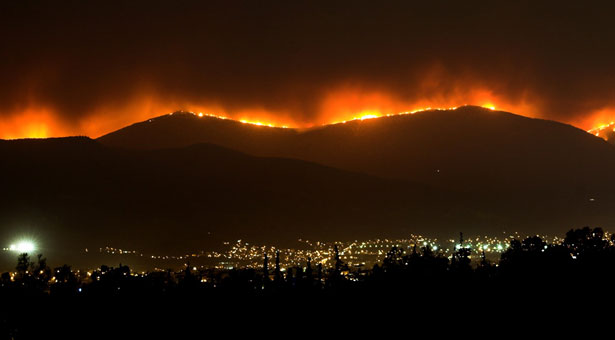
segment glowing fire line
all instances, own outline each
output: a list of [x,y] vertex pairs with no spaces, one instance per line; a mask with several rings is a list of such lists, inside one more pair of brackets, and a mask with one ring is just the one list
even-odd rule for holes
[[[322,126],[339,124],[343,124],[354,121],[360,121],[378,118],[407,115],[411,115],[422,112],[429,111],[450,111],[458,109],[460,106],[455,107],[441,108],[426,107],[408,111],[394,113],[382,114],[368,110],[363,111],[364,114],[346,120],[336,121],[322,125]],[[251,121],[243,119],[239,120],[224,116],[214,114],[198,112],[198,113],[188,111],[186,112],[201,117],[210,117],[225,120],[231,120],[250,125],[271,127],[276,128],[290,128],[286,125],[280,126],[271,123],[267,123],[259,121]],[[608,128],[611,131],[615,132],[615,121],[612,121],[608,124],[604,124],[586,131],[599,137],[606,137],[599,134]],[[491,104],[486,104],[481,106],[481,107],[492,110],[496,110],[495,106]],[[467,104],[462,105],[467,107]],[[171,116],[173,113],[169,113]]]
[[[251,121],[243,119],[239,120],[237,120],[224,116],[214,114],[199,112],[199,113],[188,111],[180,111],[182,112],[191,114],[199,117],[208,117],[215,118],[223,120],[230,120],[240,122],[240,123],[254,125],[259,126],[263,126],[277,128],[287,128],[289,127],[285,125],[281,126],[277,126],[273,124],[269,123],[266,123],[258,121]],[[173,115],[173,112],[172,112],[167,115]]]
[[[430,111],[449,111],[458,109],[460,107],[438,108],[426,107],[424,108],[416,109],[411,111],[407,111],[395,113],[383,114],[376,113],[372,111],[367,110],[365,114],[348,120],[336,121],[331,123],[323,124],[323,126],[328,125],[341,124],[353,121],[360,121],[384,117],[389,117],[405,115],[410,115],[421,112]],[[258,121],[251,121],[243,119],[238,120],[225,116],[208,113],[198,112],[199,113],[188,111],[180,111],[200,117],[209,117],[218,119],[235,121],[246,124],[276,128],[290,128],[285,125],[280,126],[275,124]],[[484,105],[481,107],[493,110],[495,110],[495,106],[489,105]],[[173,113],[169,113],[169,115],[173,115]]]
[[601,125],[595,128],[588,130],[587,131],[587,132],[595,135],[596,136],[600,137],[600,133],[607,129],[610,131],[611,131],[615,132],[615,122],[613,121],[609,122],[611,123]]
[[[428,107],[416,109],[411,111],[407,111],[395,113],[383,114],[379,114],[367,111],[368,113],[348,120],[338,121],[328,124],[324,124],[326,125],[341,124],[353,121],[371,119],[384,117],[388,117],[406,115],[411,115],[417,113],[428,111],[451,111],[455,110],[459,108],[459,106],[454,107],[442,108],[436,108]],[[486,108],[492,110],[496,110],[495,105],[487,104],[480,107]],[[462,106],[468,106],[466,103]]]
[[338,121],[328,124],[324,125],[344,124],[348,122],[360,120],[360,121],[368,119],[371,119],[385,117],[399,116],[404,115],[410,115],[421,112],[428,111],[440,111],[455,110],[459,107],[443,108],[434,108],[429,107],[425,108],[422,108],[411,111],[408,111],[396,113],[391,113],[382,115],[378,114],[370,113],[347,120]]

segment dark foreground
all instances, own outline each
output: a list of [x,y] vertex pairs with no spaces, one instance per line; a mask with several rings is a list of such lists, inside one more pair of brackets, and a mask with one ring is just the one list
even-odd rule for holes
[[615,236],[607,237],[601,229],[584,228],[568,232],[562,244],[548,244],[538,237],[512,241],[497,265],[482,258],[471,260],[469,248],[460,247],[450,259],[433,253],[429,248],[415,249],[409,253],[393,247],[380,264],[370,269],[350,268],[338,259],[332,267],[327,269],[307,263],[304,268],[281,268],[275,264],[275,258],[266,258],[262,269],[213,270],[196,272],[189,267],[179,272],[153,272],[146,275],[134,275],[126,265],[115,268],[103,266],[82,280],[66,266],[50,270],[41,256],[31,262],[26,255],[20,255],[15,274],[4,273],[1,280],[0,339],[79,338],[102,336],[116,338],[182,338],[186,336],[209,337],[222,330],[230,334],[267,332],[278,327],[313,328],[320,322],[333,325],[345,320],[359,329],[374,316],[389,318],[416,313],[435,318],[457,317],[468,314],[479,319],[523,309],[521,316],[546,310],[577,313],[580,304],[610,305],[615,278]]

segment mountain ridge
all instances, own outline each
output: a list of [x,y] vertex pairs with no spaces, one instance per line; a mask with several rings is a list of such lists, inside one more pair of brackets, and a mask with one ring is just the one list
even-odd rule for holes
[[516,228],[526,230],[543,230],[561,232],[568,228],[582,224],[599,225],[607,229],[615,227],[615,217],[610,208],[615,202],[615,148],[605,141],[570,125],[472,106],[466,106],[451,110],[435,110],[327,125],[305,130],[279,129],[186,115],[183,119],[173,121],[173,116],[165,117],[101,137],[97,140],[106,145],[125,148],[155,148],[186,145],[198,142],[208,142],[258,156],[300,159],[341,169],[390,179],[420,183],[436,188],[460,193],[490,215],[503,217]]
[[[427,182],[436,185],[440,184],[432,176],[436,173],[443,177],[454,172],[445,172],[447,167],[455,169],[467,162],[478,163],[486,159],[491,160],[494,172],[506,172],[505,166],[495,167],[516,158],[529,164],[536,163],[543,157],[553,157],[551,164],[543,162],[540,167],[547,169],[571,167],[571,157],[577,157],[572,161],[598,163],[592,152],[608,159],[609,166],[615,166],[615,148],[603,140],[567,124],[545,120],[524,117],[508,113],[475,107],[462,107],[452,111],[428,111],[410,115],[399,115],[327,125],[304,130],[273,128],[245,124],[208,117],[180,115],[186,122],[169,121],[178,117],[170,116],[122,129],[96,139],[105,145],[129,148],[145,149],[184,146],[202,142],[211,143],[259,156],[293,158],[302,159],[351,171],[356,171],[384,177]],[[461,177],[470,177],[483,170],[467,168],[457,171]],[[452,177],[443,186],[454,186],[458,178]],[[406,156],[414,161],[405,163],[400,160]],[[563,149],[572,150],[570,155],[562,154]],[[482,176],[489,176],[488,171],[483,171]],[[412,163],[422,164],[420,168]]]
[[26,227],[35,231],[57,248],[120,246],[127,249],[152,249],[178,253],[212,247],[233,239],[281,245],[300,238],[329,241],[368,238],[403,237],[413,232],[444,238],[461,231],[471,235],[501,235],[503,231],[529,233],[558,233],[587,224],[615,230],[615,215],[611,208],[615,203],[615,152],[609,143],[567,125],[475,108],[465,108],[460,111],[440,111],[351,122],[298,131],[188,115],[164,116],[127,127],[119,133],[94,140],[84,137],[0,141],[3,194],[0,198],[1,237],[8,240]]

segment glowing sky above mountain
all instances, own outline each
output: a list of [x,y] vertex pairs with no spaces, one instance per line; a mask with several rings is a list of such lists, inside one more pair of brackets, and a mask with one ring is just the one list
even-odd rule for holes
[[0,3],[0,138],[41,137],[82,134],[95,137],[141,120],[178,110],[210,113],[242,120],[297,127],[319,125],[362,116],[402,112],[428,107],[449,107],[467,104],[487,106],[528,116],[557,120],[588,129],[615,120],[615,45],[610,43],[615,32],[609,8],[596,4],[568,1],[547,2],[519,1],[510,3],[441,1],[437,2],[312,1],[262,2],[156,2],[146,1],[116,2],[100,1],[47,3],[8,1]]

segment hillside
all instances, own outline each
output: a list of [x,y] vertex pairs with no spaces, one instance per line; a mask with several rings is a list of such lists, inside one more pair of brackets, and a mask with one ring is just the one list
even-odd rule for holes
[[269,244],[288,245],[300,238],[332,241],[371,237],[404,236],[413,231],[444,230],[459,208],[449,204],[451,198],[423,185],[383,179],[339,170],[303,161],[274,158],[255,157],[209,144],[200,144],[182,148],[159,150],[123,150],[105,147],[88,138],[62,138],[41,140],[0,141],[2,169],[0,208],[1,239],[10,240],[22,235],[32,235],[47,246],[41,250],[56,259],[62,257],[62,250],[70,253],[107,246],[148,251],[165,254],[176,254],[220,247],[222,242],[240,239]]
[[503,112],[468,106],[446,111],[430,111],[414,114],[353,121],[304,130],[274,128],[244,124],[235,121],[181,114],[160,117],[122,129],[99,138],[100,143],[110,146],[140,149],[151,149],[186,146],[198,143],[212,143],[254,155],[302,159],[348,170],[362,172],[384,177],[426,182],[447,187],[490,189],[494,186],[528,187],[557,185],[564,181],[582,183],[589,186],[602,185],[615,168],[615,149],[603,140],[571,126],[551,121],[528,118]]
[[615,202],[615,148],[604,140],[569,125],[466,105],[455,110],[431,111],[335,124],[307,130],[280,129],[244,124],[233,121],[187,115],[165,116],[125,128],[100,138],[101,143],[125,148],[148,149],[208,142],[255,155],[300,159],[338,168],[382,177],[423,183],[432,186],[465,193],[464,200],[476,202],[486,213],[511,229],[541,232],[560,232],[568,228],[585,224],[600,225],[607,228],[615,228],[615,214],[610,210]]
[[108,246],[164,253],[180,253],[218,247],[222,242],[236,240],[282,245],[291,244],[299,238],[329,241],[380,237],[404,237],[411,233],[422,233],[433,237],[450,238],[462,231],[470,235],[498,235],[509,232],[560,234],[570,228],[590,225],[615,230],[614,196],[615,148],[603,140],[568,125],[467,106],[453,111],[438,111],[349,122],[302,131],[250,125],[228,120],[184,114],[167,115],[131,126],[95,140],[82,137],[36,140],[0,141],[1,182],[0,217],[2,239],[9,240],[29,232],[50,245],[44,252],[73,251]]

